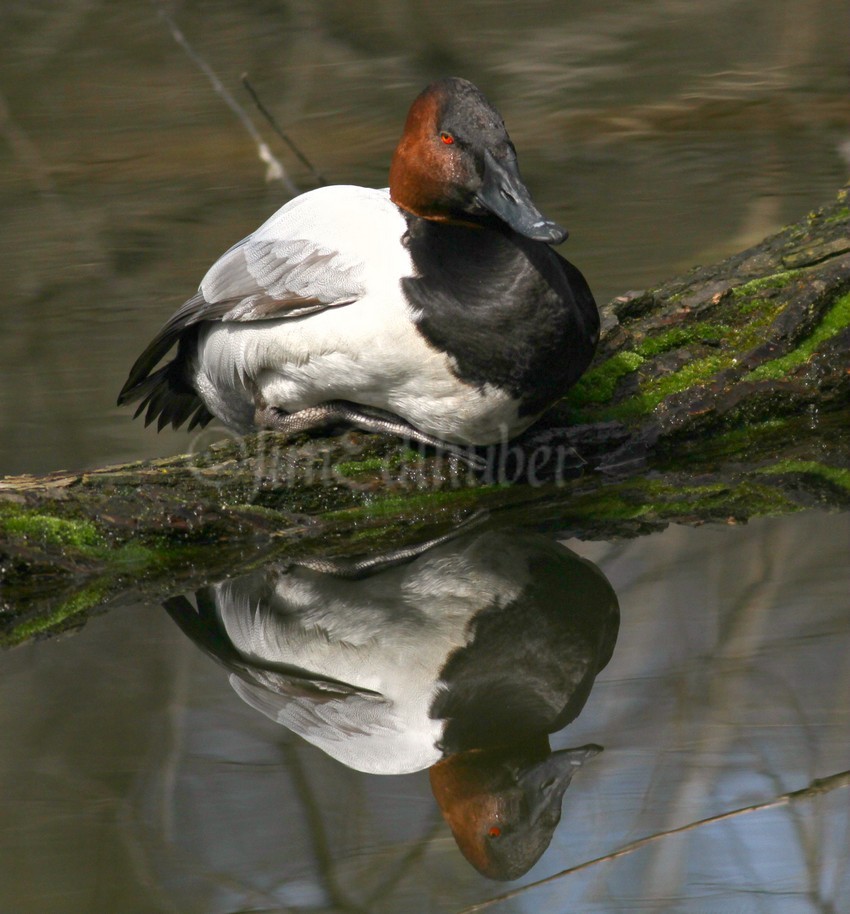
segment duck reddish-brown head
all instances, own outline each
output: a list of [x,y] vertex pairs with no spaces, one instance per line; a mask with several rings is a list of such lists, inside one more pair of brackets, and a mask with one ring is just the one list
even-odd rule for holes
[[567,238],[567,231],[540,213],[520,175],[515,150],[501,117],[476,86],[464,79],[453,77],[433,82],[414,101],[409,112],[402,137],[395,151],[390,170],[390,192],[392,200],[402,209],[429,220],[485,226],[499,220],[521,235],[550,244],[559,244]]

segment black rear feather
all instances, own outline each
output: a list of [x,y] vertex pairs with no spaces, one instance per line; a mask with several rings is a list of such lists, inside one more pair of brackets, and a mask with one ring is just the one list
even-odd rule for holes
[[[199,397],[191,381],[191,372],[194,365],[198,332],[203,323],[225,320],[295,319],[326,309],[329,305],[318,300],[296,296],[285,299],[277,299],[261,294],[208,302],[200,291],[184,303],[166,323],[137,359],[118,397],[118,406],[141,400],[134,418],[146,410],[145,421],[146,426],[156,419],[159,431],[169,423],[176,429],[189,419],[188,432],[197,427],[205,427],[213,418]],[[154,370],[176,343],[178,348],[175,358],[161,368]],[[351,303],[345,300],[334,305]]]
[[[157,419],[157,428],[161,431],[169,422],[175,430],[188,420],[187,430],[205,426],[214,418],[198,395],[189,378],[188,371],[193,362],[200,322],[205,317],[204,306],[208,306],[199,293],[181,307],[145,349],[134,364],[117,400],[118,406],[141,400],[133,418],[145,411],[145,426]],[[179,345],[175,358],[157,370],[153,370],[175,344]]]

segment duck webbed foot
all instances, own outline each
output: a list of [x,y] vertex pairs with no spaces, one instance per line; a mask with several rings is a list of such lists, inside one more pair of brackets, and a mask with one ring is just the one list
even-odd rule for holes
[[396,436],[410,443],[425,445],[457,458],[475,469],[485,469],[486,461],[475,452],[474,448],[452,444],[420,431],[399,417],[385,411],[356,404],[348,401],[338,400],[321,404],[292,413],[287,413],[270,406],[257,407],[254,418],[255,425],[259,428],[272,430],[288,435],[294,435],[339,424],[351,426],[367,432]]

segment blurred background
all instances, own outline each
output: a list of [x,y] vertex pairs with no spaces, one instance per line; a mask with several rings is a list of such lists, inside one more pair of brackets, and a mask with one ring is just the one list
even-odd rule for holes
[[174,3],[67,0],[60,2],[5,2],[0,9],[0,29],[6,38],[0,61],[0,273],[3,283],[0,347],[0,473],[41,472],[186,451],[185,432],[156,435],[113,404],[131,363],[160,325],[196,288],[208,265],[288,199],[281,183],[268,183],[254,142],[171,32],[164,12],[255,120],[301,191],[312,187],[313,178],[268,130],[239,81],[245,72],[280,124],[330,182],[385,186],[389,161],[411,100],[435,76],[462,75],[477,83],[502,113],[517,147],[524,174],[543,211],[571,230],[562,252],[585,272],[600,302],[743,248],[828,199],[847,178],[850,153],[850,56],[845,5],[826,0],[719,0],[711,5],[675,0],[576,2],[477,0],[425,4],[400,0],[269,0]]

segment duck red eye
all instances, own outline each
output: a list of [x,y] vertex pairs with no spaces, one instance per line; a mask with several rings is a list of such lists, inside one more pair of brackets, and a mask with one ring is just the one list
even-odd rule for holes
[[493,826],[489,829],[488,833],[491,838],[495,838],[501,836],[501,829],[497,826]]
[[446,132],[442,132],[440,135],[440,138],[443,143],[447,145],[450,145],[454,143],[454,137],[450,134]]

